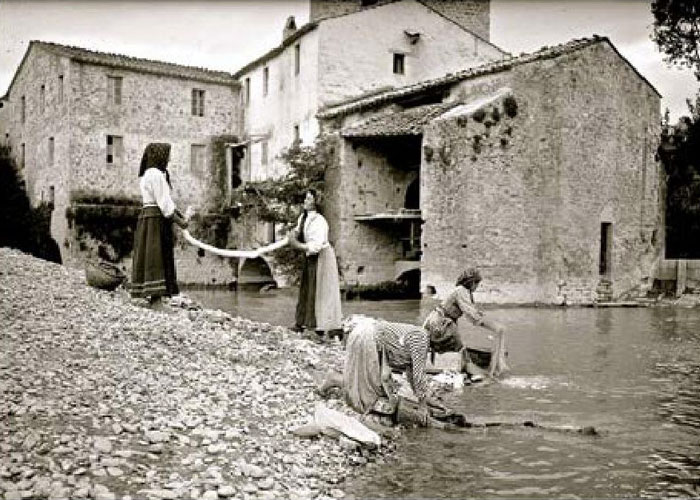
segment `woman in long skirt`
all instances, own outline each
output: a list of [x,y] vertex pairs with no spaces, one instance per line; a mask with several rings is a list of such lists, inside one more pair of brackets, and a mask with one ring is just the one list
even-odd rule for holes
[[187,222],[177,209],[171,197],[171,187],[169,174],[167,168],[170,156],[170,143],[150,143],[143,153],[139,171],[139,181],[143,202],[143,206],[138,219],[135,235],[132,269],[132,283],[130,289],[131,297],[148,298],[151,305],[159,305],[161,297],[168,297],[179,293],[177,282],[174,257],[173,221],[183,228],[187,228]]
[[297,331],[314,330],[317,334],[316,339],[321,341],[326,331],[329,335],[340,332],[342,318],[337,263],[334,251],[328,240],[328,224],[324,217],[317,211],[318,193],[310,188],[306,193],[303,206],[304,210],[299,219],[296,230],[290,241],[292,246],[304,252],[304,261],[294,325],[293,329]]

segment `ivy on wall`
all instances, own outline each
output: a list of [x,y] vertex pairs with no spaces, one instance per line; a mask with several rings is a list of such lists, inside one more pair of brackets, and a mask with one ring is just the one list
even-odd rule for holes
[[96,192],[74,191],[70,197],[71,202],[66,211],[66,216],[70,229],[73,229],[76,242],[80,251],[85,252],[90,256],[96,255],[100,258],[110,262],[118,263],[130,254],[133,248],[134,232],[141,206],[141,201],[130,197],[104,196]]
[[[286,174],[280,178],[257,182],[248,182],[245,187],[234,192],[233,204],[241,207],[243,217],[255,218],[264,222],[270,222],[282,226],[283,231],[289,231],[296,225],[306,191],[311,188],[317,191],[322,208],[325,188],[325,173],[332,163],[334,151],[329,141],[324,138],[320,138],[311,146],[296,145],[282,153],[281,157],[288,167]],[[288,246],[275,252],[274,257],[282,273],[293,278],[298,277],[303,258],[303,253]]]

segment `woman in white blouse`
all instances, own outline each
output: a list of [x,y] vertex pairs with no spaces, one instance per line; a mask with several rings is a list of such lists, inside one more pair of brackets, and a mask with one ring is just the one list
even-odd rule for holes
[[184,229],[187,228],[187,222],[177,209],[171,197],[171,185],[167,168],[170,156],[170,143],[151,143],[146,147],[140,164],[139,181],[143,202],[143,206],[136,226],[132,267],[132,283],[130,289],[132,297],[148,297],[151,305],[157,305],[163,296],[168,297],[179,293],[174,262],[172,221]]
[[304,260],[294,326],[295,331],[315,330],[320,341],[324,332],[335,333],[340,332],[342,319],[339,284],[336,256],[328,240],[328,225],[326,220],[317,210],[318,193],[310,188],[306,193],[303,206],[304,210],[300,217],[295,231],[289,241],[292,246],[304,252]]

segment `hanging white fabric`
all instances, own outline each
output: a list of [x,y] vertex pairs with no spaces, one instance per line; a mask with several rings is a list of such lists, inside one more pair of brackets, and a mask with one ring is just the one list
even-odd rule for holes
[[255,250],[247,250],[225,249],[218,248],[203,242],[193,237],[188,230],[181,230],[184,237],[189,243],[202,249],[220,256],[230,258],[247,258],[254,259],[259,257],[263,254],[276,250],[283,247],[289,243],[288,237],[266,246],[261,247]]

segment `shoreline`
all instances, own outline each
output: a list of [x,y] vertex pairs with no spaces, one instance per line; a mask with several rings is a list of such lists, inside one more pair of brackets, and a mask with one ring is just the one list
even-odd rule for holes
[[309,441],[292,434],[293,429],[312,421],[316,404],[321,403],[350,415],[355,413],[340,400],[324,400],[314,393],[316,375],[342,367],[343,352],[339,344],[319,346],[284,327],[272,326],[183,303],[156,311],[137,305],[122,288],[110,293],[87,286],[83,271],[40,260],[15,250],[0,247],[0,316],[3,326],[0,336],[0,394],[6,403],[0,411],[0,494],[6,498],[182,499],[247,498],[344,498],[342,483],[366,463],[386,461],[395,446],[390,441],[374,452],[325,435]]

